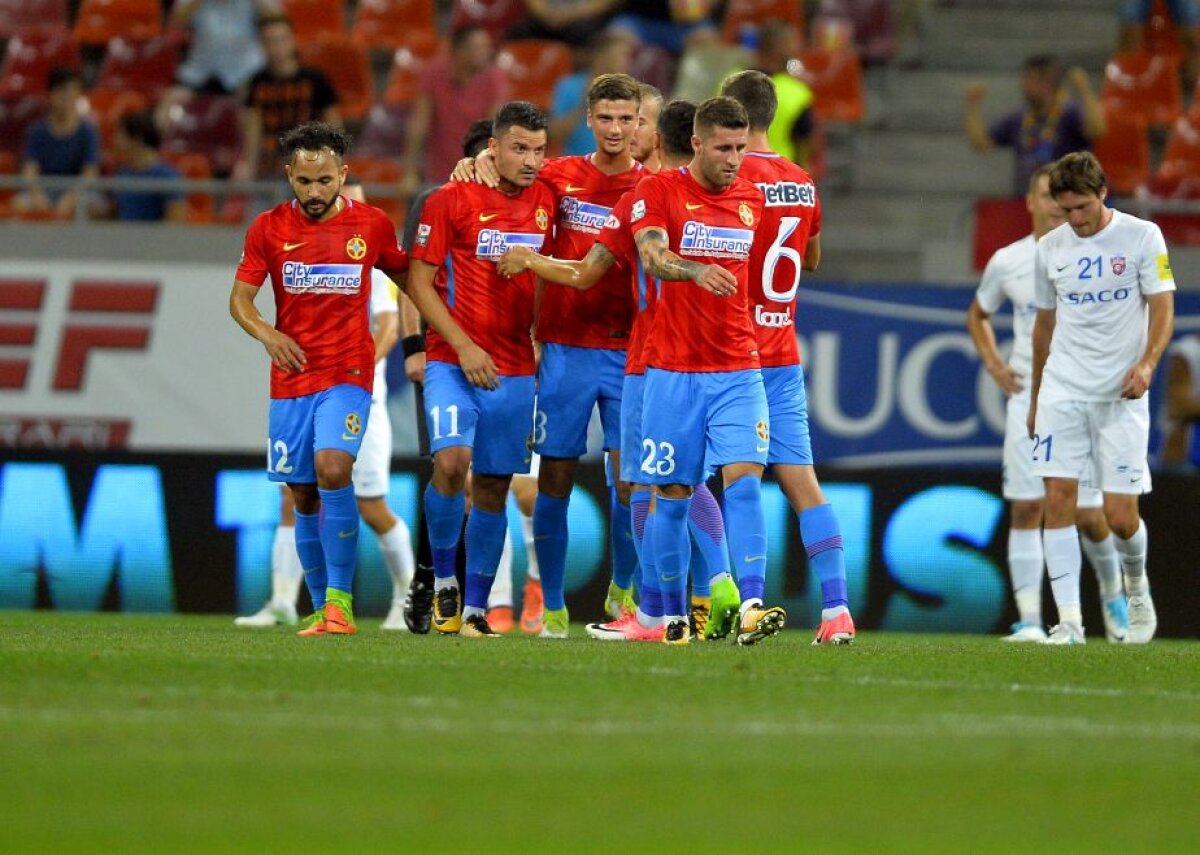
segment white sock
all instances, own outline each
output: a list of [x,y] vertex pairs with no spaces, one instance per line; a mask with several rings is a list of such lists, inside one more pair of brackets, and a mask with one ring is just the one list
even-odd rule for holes
[[1111,534],[1102,541],[1093,541],[1085,536],[1081,536],[1081,547],[1095,573],[1103,599],[1109,599],[1122,591],[1122,579],[1119,559],[1114,540],[1114,536]]
[[640,625],[646,628],[656,628],[662,626],[664,618],[649,616],[639,608],[636,611],[636,617]]
[[1008,562],[1012,587],[1021,622],[1040,626],[1042,622],[1041,598],[1043,582],[1044,556],[1041,532],[1037,529],[1014,529],[1009,530],[1008,545]]
[[762,605],[762,600],[758,598],[750,598],[742,602],[740,607],[739,614],[740,616],[745,614],[749,609],[763,606]]
[[485,614],[484,609],[478,607],[468,606],[464,606],[462,614],[462,618],[464,622],[470,617],[475,615],[482,616]]
[[435,584],[434,588],[435,592],[450,588],[456,589],[459,587],[457,578],[455,576],[443,577],[439,577],[435,576]]
[[303,578],[303,572],[300,560],[296,551],[294,526],[279,525],[276,529],[272,549],[272,588],[271,599],[278,603],[296,605]]
[[513,550],[511,536],[506,530],[504,543],[497,570],[487,602],[488,609],[500,607],[512,607],[513,603],[512,590],[513,586],[512,581]]
[[395,517],[395,525],[389,530],[378,537],[383,559],[393,584],[393,602],[402,602],[405,598],[414,573],[415,563],[414,554],[410,530],[404,520]]
[[1146,575],[1146,560],[1148,548],[1148,537],[1144,520],[1139,520],[1139,527],[1132,537],[1125,539],[1113,535],[1114,546],[1120,557],[1127,592],[1131,595],[1144,594],[1148,587]]
[[520,514],[527,559],[527,569],[526,574],[527,578],[540,582],[540,573],[533,530],[533,524],[532,517]]
[[1043,544],[1047,570],[1059,616],[1059,623],[1071,623],[1081,626],[1080,591],[1080,579],[1082,556],[1077,529],[1073,526],[1043,530]]

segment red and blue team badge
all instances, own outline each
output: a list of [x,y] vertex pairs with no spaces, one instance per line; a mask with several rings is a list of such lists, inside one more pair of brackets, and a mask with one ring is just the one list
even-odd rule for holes
[[361,261],[367,253],[367,244],[364,238],[360,235],[354,235],[346,242],[346,253],[353,261]]
[[1111,264],[1113,275],[1122,275],[1126,269],[1126,258],[1122,255],[1116,255],[1111,257]]
[[538,229],[543,231],[547,229],[548,225],[548,213],[543,207],[538,207],[535,213],[535,222]]
[[744,202],[740,204],[738,212],[741,220],[747,227],[753,226],[754,221],[753,210]]
[[362,424],[360,416],[356,412],[352,412],[346,415],[344,424],[346,432],[352,437],[356,437],[362,432]]

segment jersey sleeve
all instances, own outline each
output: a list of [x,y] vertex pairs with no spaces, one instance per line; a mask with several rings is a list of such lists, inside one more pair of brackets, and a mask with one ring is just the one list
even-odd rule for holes
[[1000,254],[996,252],[988,261],[975,296],[981,308],[988,314],[993,314],[1001,308],[1006,298],[1004,287],[1004,272]]
[[413,244],[412,257],[435,266],[441,266],[450,248],[453,224],[453,205],[454,185],[445,185],[430,196],[426,201],[422,209]]
[[247,232],[244,244],[242,256],[235,277],[236,281],[240,281],[257,287],[262,285],[269,273],[270,269],[265,250],[265,215],[259,215],[251,225]]
[[1153,294],[1175,290],[1175,284],[1164,238],[1158,225],[1149,222],[1145,240],[1144,238],[1138,274],[1140,291],[1144,294]]
[[1049,278],[1045,256],[1046,250],[1046,244],[1044,240],[1039,240],[1036,246],[1034,260],[1034,301],[1039,310],[1055,310],[1057,306],[1057,292]]
[[633,235],[646,228],[653,227],[663,229],[669,233],[669,200],[667,190],[663,181],[657,177],[652,177],[639,183],[636,189],[630,213],[630,221]]
[[629,225],[629,221],[633,197],[633,191],[622,197],[612,211],[595,241],[605,247],[614,257],[617,264],[624,268],[628,266],[628,259],[632,258],[636,251],[632,230]]
[[389,277],[380,270],[376,269],[372,271],[370,303],[370,312],[372,317],[382,314],[398,312],[398,288]]
[[381,270],[392,271],[404,270],[408,268],[409,259],[408,255],[400,245],[395,229],[391,221],[382,211],[378,211],[377,222],[377,228],[381,249],[375,266]]

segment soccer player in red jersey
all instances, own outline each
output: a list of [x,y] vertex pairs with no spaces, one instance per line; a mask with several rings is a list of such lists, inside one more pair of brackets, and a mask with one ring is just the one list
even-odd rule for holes
[[794,308],[802,270],[814,271],[820,262],[820,204],[812,178],[804,169],[769,149],[767,130],[775,116],[777,101],[774,82],[760,71],[744,71],[724,81],[721,94],[734,98],[746,109],[750,124],[748,150],[739,175],[760,187],[766,204],[750,257],[750,312],[757,338],[770,415],[771,438],[767,461],[798,518],[811,569],[820,582],[822,594],[821,620],[814,643],[852,644],[856,630],[849,609],[842,536],[837,516],[823,494],[815,473],[808,422],[804,379],[794,327]]
[[642,474],[657,489],[653,549],[663,595],[667,643],[686,644],[689,638],[686,603],[686,582],[690,548],[686,523],[694,484],[701,483],[707,464],[723,470],[730,547],[743,595],[738,642],[749,645],[781,630],[786,616],[780,607],[765,608],[762,600],[767,543],[761,499],[761,481],[770,439],[768,412],[756,339],[748,311],[749,259],[756,229],[761,225],[763,198],[760,190],[737,174],[746,150],[749,122],[742,106],[729,98],[713,98],[699,106],[695,120],[692,161],[685,169],[662,172],[639,183],[630,215],[644,270],[661,280],[657,305],[646,345],[647,368],[644,393]]
[[[375,266],[399,284],[406,282],[408,259],[398,245],[393,225],[381,210],[348,199],[339,193],[348,173],[344,160],[350,139],[335,126],[312,121],[291,131],[281,139],[288,178],[296,198],[259,215],[249,229],[230,298],[230,314],[247,333],[262,343],[272,361],[267,471],[272,480],[288,483],[296,503],[296,546],[315,609],[301,634],[353,634],[352,591],[359,523],[350,475],[366,426],[373,380],[375,348],[369,324],[370,269]],[[448,314],[432,289],[405,283],[404,287],[435,328],[452,341],[475,383],[494,384],[495,366]],[[267,323],[253,303],[266,277],[271,277],[276,307],[276,324]]]
[[[495,116],[489,148],[502,180],[496,189],[473,183],[448,183],[433,193],[425,203],[414,240],[409,283],[435,286],[451,315],[473,334],[495,359],[499,380],[482,389],[473,388],[450,344],[434,328],[427,337],[424,400],[435,470],[423,499],[433,557],[435,585],[433,625],[438,632],[473,637],[496,636],[485,617],[488,594],[499,563],[507,529],[505,506],[512,474],[529,472],[529,441],[533,427],[535,362],[531,334],[534,317],[535,280],[530,273],[509,279],[498,275],[495,262],[511,245],[540,250],[548,239],[553,222],[554,198],[549,186],[535,180],[544,162],[547,119],[539,109],[525,101],[505,104]],[[468,470],[473,470],[472,507],[467,526],[467,564],[465,609],[454,572],[465,502],[464,488]]]

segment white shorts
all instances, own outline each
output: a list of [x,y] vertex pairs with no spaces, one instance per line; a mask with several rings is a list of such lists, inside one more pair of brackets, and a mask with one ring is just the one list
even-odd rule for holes
[[[1041,475],[1034,471],[1033,452],[1033,440],[1028,436],[1027,419],[1030,400],[1028,393],[1008,398],[1007,402],[1002,471],[1002,494],[1007,501],[1027,501],[1044,499],[1045,494],[1044,481]],[[1077,507],[1086,508],[1100,508],[1103,504],[1103,494],[1092,485],[1094,478],[1089,464],[1087,476],[1080,479],[1078,492]]]
[[378,498],[388,495],[390,468],[392,452],[392,431],[385,401],[372,399],[366,430],[351,474],[356,498]]
[[1095,402],[1073,401],[1052,401],[1040,403],[1037,411],[1035,441],[1032,453],[1035,473],[1043,477],[1069,478],[1085,481],[1094,470],[1093,484],[1105,493],[1113,493],[1138,495],[1151,491],[1151,479],[1147,458],[1150,422],[1148,396],[1139,399]]

